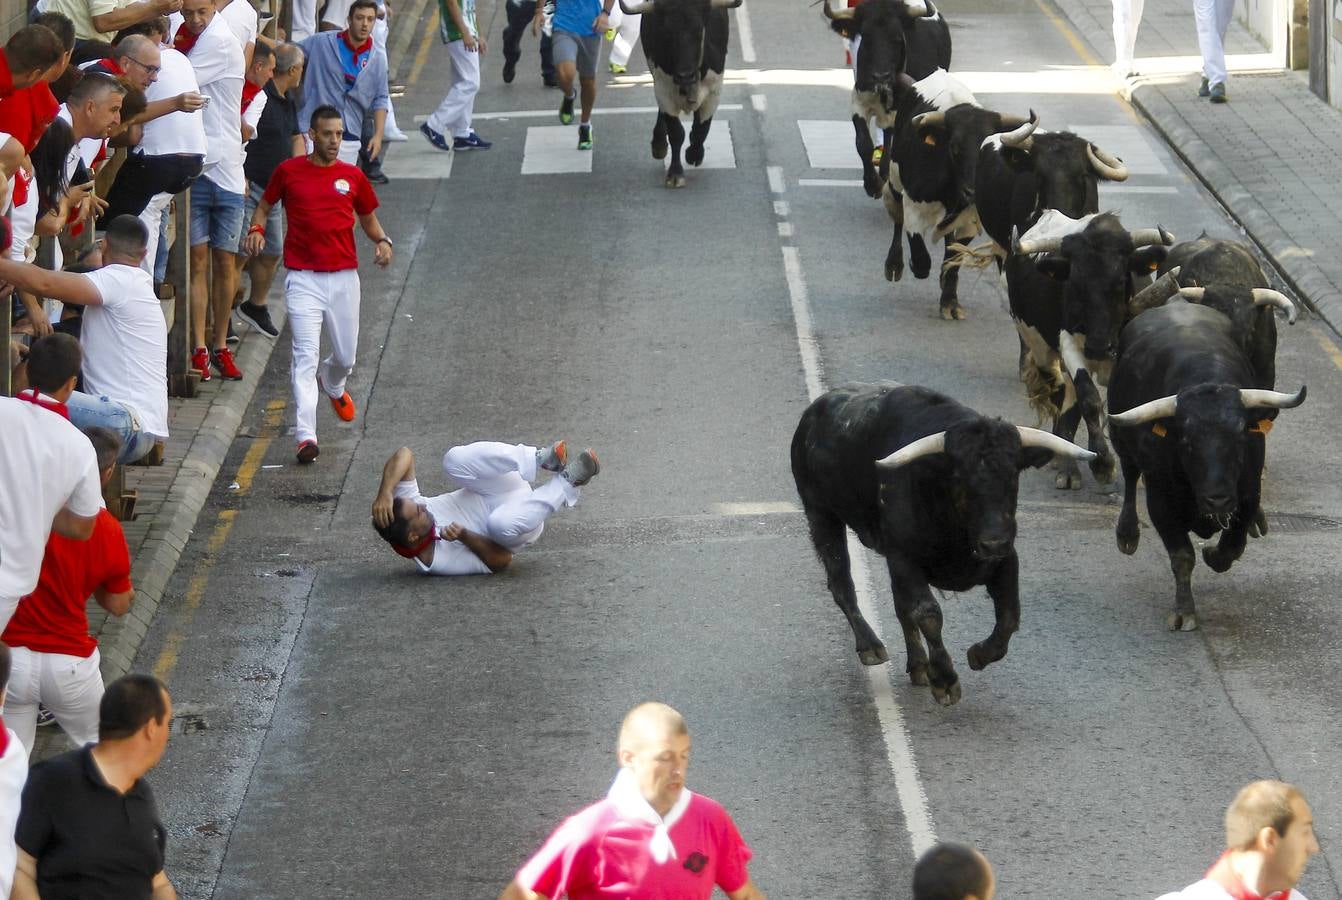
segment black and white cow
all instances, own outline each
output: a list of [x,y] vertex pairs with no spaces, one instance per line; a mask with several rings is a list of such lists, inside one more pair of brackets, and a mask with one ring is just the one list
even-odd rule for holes
[[1147,512],[1170,557],[1176,587],[1174,608],[1166,620],[1171,630],[1193,630],[1198,626],[1190,579],[1195,559],[1189,531],[1206,540],[1220,532],[1216,545],[1203,547],[1203,561],[1216,572],[1226,572],[1242,554],[1251,525],[1258,516],[1267,433],[1278,410],[1298,407],[1307,396],[1304,386],[1294,395],[1258,388],[1253,365],[1241,346],[1235,323],[1217,310],[1177,299],[1136,316],[1124,329],[1109,389],[1109,424],[1124,476],[1124,499],[1116,529],[1117,544],[1124,554],[1135,553],[1140,536],[1135,504],[1138,477],[1146,482]]
[[957,673],[941,638],[942,612],[929,586],[960,592],[984,584],[994,603],[996,622],[990,636],[968,649],[968,661],[974,671],[1004,657],[1019,622],[1018,561],[1014,545],[1019,471],[1044,464],[1056,453],[1083,460],[1094,455],[1049,433],[988,418],[928,388],[885,383],[843,385],[818,398],[802,415],[791,445],[791,466],[815,547],[825,570],[832,597],[850,622],[860,662],[871,666],[889,661],[889,654],[857,607],[845,529],[852,528],[862,544],[886,557],[897,614],[906,644],[906,668],[913,684],[930,684],[934,698],[944,706],[957,702],[961,693]]
[[870,197],[880,197],[882,184],[873,158],[874,148],[870,124],[885,130],[893,125],[896,112],[897,93],[909,83],[924,78],[938,69],[950,69],[951,39],[948,25],[929,0],[864,0],[855,7],[835,12],[828,1],[824,0],[823,11],[833,30],[852,41],[855,47],[852,111],[856,148],[862,162],[864,188]]
[[[1086,422],[1089,448],[1097,454],[1091,465],[1092,474],[1102,483],[1113,481],[1116,463],[1103,426],[1104,413],[1099,387],[1106,384],[1121,328],[1130,317],[1130,303],[1137,286],[1135,276],[1148,276],[1162,261],[1174,237],[1160,227],[1129,232],[1114,213],[1097,214],[1074,220],[1050,210],[1014,246],[1004,265],[1010,309],[1025,350],[1023,369],[1032,405],[1054,417],[1054,433],[1070,441],[1081,419]],[[1060,489],[1079,489],[1082,481],[1075,463],[1062,462],[1055,484]]]
[[625,15],[642,15],[641,43],[649,66],[659,111],[651,145],[653,159],[666,159],[669,146],[672,158],[664,182],[667,187],[683,187],[686,181],[681,159],[681,147],[686,135],[680,116],[694,115],[684,161],[698,167],[704,160],[704,146],[720,97],[729,37],[728,9],[740,6],[743,0],[646,0],[636,3],[619,2]]

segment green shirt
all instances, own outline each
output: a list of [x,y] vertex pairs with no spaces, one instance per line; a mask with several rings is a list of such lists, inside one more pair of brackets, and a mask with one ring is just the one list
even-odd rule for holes
[[[464,35],[457,29],[449,10],[447,0],[438,0],[440,19],[440,33],[444,44],[463,39]],[[472,36],[477,35],[476,18],[476,0],[458,0],[463,19]]]

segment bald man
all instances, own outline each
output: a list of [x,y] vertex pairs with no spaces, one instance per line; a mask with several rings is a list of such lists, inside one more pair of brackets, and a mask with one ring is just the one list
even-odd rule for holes
[[550,900],[563,896],[573,900],[632,897],[636,900],[708,900],[717,886],[732,900],[765,900],[748,876],[747,866],[752,854],[728,813],[717,803],[684,787],[692,742],[682,715],[666,704],[648,701],[628,712],[621,726],[617,754],[619,771],[606,797],[564,821],[500,895],[500,900]]
[[993,900],[995,885],[994,875],[988,860],[974,848],[958,843],[940,843],[925,852],[916,862],[913,874],[912,900]]

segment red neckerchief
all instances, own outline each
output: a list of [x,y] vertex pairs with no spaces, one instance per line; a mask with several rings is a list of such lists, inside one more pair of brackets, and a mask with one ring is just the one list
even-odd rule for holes
[[90,68],[101,69],[107,73],[115,77],[125,76],[126,72],[113,57],[108,57],[100,60]]
[[370,51],[373,44],[371,36],[364,41],[363,45],[355,46],[351,41],[347,29],[339,32],[340,39],[345,43],[346,47],[357,56]]
[[66,404],[47,397],[41,394],[34,388],[29,388],[15,395],[16,399],[27,402],[56,413],[69,420],[69,414]]
[[253,99],[262,91],[264,86],[256,84],[245,78],[242,90],[242,101],[241,108],[245,111],[249,106]]
[[173,48],[188,56],[201,35],[194,34],[183,24],[178,29],[173,39]]
[[14,207],[22,206],[28,199],[29,191],[33,176],[21,167],[16,172],[12,184],[12,196]]
[[429,546],[434,542],[441,539],[436,523],[431,533],[413,546],[409,547],[398,544],[392,544],[392,549],[401,556],[408,559],[415,559]]
[[1205,877],[1221,886],[1234,900],[1289,900],[1291,888],[1262,897],[1246,886],[1239,875],[1230,864],[1230,851],[1226,851],[1207,872]]
[[0,718],[0,758],[6,753],[9,743],[9,737],[8,730],[5,725],[1,716]]

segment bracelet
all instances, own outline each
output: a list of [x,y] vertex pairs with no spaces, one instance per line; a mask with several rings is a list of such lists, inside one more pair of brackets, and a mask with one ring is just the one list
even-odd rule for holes
[[254,224],[249,229],[248,234],[260,234],[264,235],[265,231],[264,225]]

